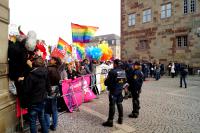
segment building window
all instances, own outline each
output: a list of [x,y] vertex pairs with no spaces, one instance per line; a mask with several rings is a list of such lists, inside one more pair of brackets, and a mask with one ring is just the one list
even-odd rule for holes
[[192,13],[196,12],[196,0],[184,0],[184,14],[186,14],[190,12]]
[[148,10],[144,10],[143,13],[143,23],[148,22],[152,21],[151,20],[151,9],[146,9]]
[[179,36],[177,37],[176,38],[177,42],[177,46],[180,48],[187,47],[188,45],[188,37],[186,36]]
[[130,14],[128,17],[128,26],[132,26],[135,25],[136,17],[136,15],[134,14]]
[[184,0],[184,14],[187,14],[188,12],[188,0]]
[[196,11],[196,0],[191,0],[190,10],[191,12],[192,13]]
[[148,48],[148,41],[146,40],[140,40],[139,45],[140,46],[138,46],[140,50],[144,50]]
[[112,40],[112,44],[115,44],[115,40]]
[[169,4],[162,5],[161,8],[161,18],[166,18],[171,17],[171,3],[167,3]]

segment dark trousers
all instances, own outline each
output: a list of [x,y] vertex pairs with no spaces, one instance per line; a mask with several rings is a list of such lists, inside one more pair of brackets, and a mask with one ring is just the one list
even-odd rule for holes
[[160,79],[160,72],[156,72],[155,79],[158,80]]
[[47,101],[47,105],[45,105],[49,107],[45,107],[45,115],[44,115],[46,123],[48,128],[50,127],[50,122],[51,124],[50,119],[50,115],[52,115],[52,122],[53,128],[56,128],[58,123],[58,116],[57,103],[57,99],[56,98],[52,99],[48,99]]
[[48,133],[48,129],[44,118],[44,106],[45,106],[44,102],[42,102],[37,104],[31,105],[28,107],[29,118],[30,124],[30,132],[33,133],[37,133],[37,129],[36,124],[37,116],[38,118],[42,129],[42,133]]
[[140,92],[141,89],[137,89],[138,91],[135,90],[131,91],[132,97],[132,103],[133,109],[132,114],[138,116],[139,115],[140,103],[139,98],[140,94],[141,90]]
[[175,74],[176,73],[171,73],[171,77],[174,78]]
[[184,76],[180,75],[180,87],[182,87],[182,80],[184,82],[185,88],[187,88],[186,77],[187,76]]
[[122,94],[117,95],[119,96],[115,96],[111,94],[109,96],[109,115],[108,120],[109,120],[113,121],[115,112],[115,103],[117,106],[119,117],[121,120],[123,117],[123,108],[122,104],[123,98]]

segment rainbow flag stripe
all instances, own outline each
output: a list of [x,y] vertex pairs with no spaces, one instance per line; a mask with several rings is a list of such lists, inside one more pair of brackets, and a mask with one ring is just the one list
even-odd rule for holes
[[73,42],[87,43],[90,42],[90,41],[96,32],[98,28],[99,27],[88,26],[80,25],[72,23],[71,22],[72,32],[72,38]]
[[73,53],[72,52],[72,46],[70,45],[61,38],[59,36],[58,45],[57,43],[57,48],[60,50],[64,50],[69,54]]
[[73,44],[76,48],[77,57],[80,61],[81,60],[85,58],[85,44],[81,43],[73,43]]

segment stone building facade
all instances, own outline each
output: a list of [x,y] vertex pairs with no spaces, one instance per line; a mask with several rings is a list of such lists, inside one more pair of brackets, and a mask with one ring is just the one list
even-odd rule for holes
[[8,90],[8,68],[7,57],[8,39],[8,31],[9,17],[9,13],[8,0],[0,0],[0,133],[11,133],[15,132],[16,118],[15,113],[16,115],[15,108],[15,101],[14,97],[12,97]]
[[200,26],[200,0],[142,0],[121,0],[121,45],[122,59],[128,59],[143,60],[152,61],[157,60],[165,64],[171,61],[178,62],[184,62],[189,64],[195,67],[200,67],[200,38],[198,35],[198,30],[197,30]]

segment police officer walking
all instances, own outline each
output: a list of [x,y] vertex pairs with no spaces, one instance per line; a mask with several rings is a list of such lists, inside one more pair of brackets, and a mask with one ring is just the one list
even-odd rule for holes
[[141,88],[143,83],[143,80],[144,76],[141,70],[140,69],[141,66],[140,66],[139,62],[135,62],[134,65],[134,69],[132,69],[132,73],[131,71],[130,76],[128,80],[129,86],[130,84],[129,88],[131,92],[132,96],[132,102],[133,110],[131,114],[128,116],[131,118],[137,118],[139,114],[140,104],[139,97],[141,92]]
[[124,83],[125,85],[126,79],[126,75],[125,71],[121,68],[120,67],[121,62],[119,61],[121,60],[118,59],[114,60],[114,68],[110,70],[106,79],[104,83],[107,88],[109,92],[109,113],[108,120],[101,125],[111,127],[113,126],[113,122],[115,111],[115,104],[117,104],[118,113],[119,115],[118,119],[118,123],[121,124],[123,123],[123,108],[122,103],[123,99],[122,92]]

